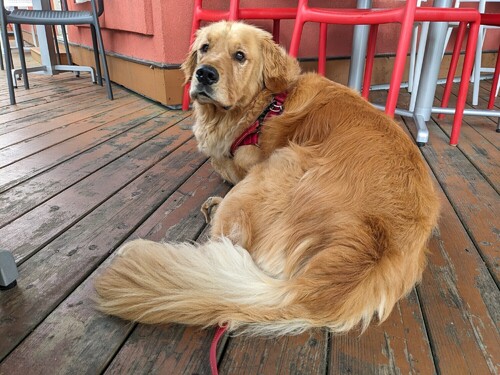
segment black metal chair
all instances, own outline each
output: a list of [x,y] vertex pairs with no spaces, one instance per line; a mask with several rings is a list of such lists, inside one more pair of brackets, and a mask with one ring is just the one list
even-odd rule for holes
[[[99,22],[98,19],[104,10],[103,0],[90,0],[91,4],[91,11],[69,11],[65,0],[62,0],[62,6],[63,10],[34,10],[16,9],[12,11],[5,10],[4,0],[0,0],[0,17],[1,35],[4,47],[4,61],[5,65],[11,104],[15,104],[14,83],[11,72],[12,68],[10,61],[11,52],[7,36],[7,24],[13,24],[17,39],[19,44],[21,68],[25,88],[29,88],[29,85],[25,58],[23,52],[23,44],[20,24],[61,26],[89,24],[91,28],[96,70],[98,83],[102,86],[102,79],[106,80],[106,86],[108,98],[112,100],[113,96],[112,91]],[[99,59],[99,51],[101,58],[102,65],[104,72],[104,77],[102,77]]]
[[[1,52],[0,55],[0,69],[2,70],[6,69],[4,67],[3,61],[3,57],[1,56]],[[0,30],[0,34],[4,33],[2,32],[4,31]]]

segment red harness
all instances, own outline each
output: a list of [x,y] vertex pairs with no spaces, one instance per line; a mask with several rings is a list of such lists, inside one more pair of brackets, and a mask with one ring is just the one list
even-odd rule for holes
[[252,125],[248,128],[235,140],[231,146],[230,151],[231,158],[235,156],[233,155],[240,146],[249,145],[254,145],[258,146],[259,140],[260,130],[266,120],[269,118],[282,114],[284,109],[283,105],[285,101],[287,96],[286,92],[278,94],[274,97],[272,102],[266,108]]

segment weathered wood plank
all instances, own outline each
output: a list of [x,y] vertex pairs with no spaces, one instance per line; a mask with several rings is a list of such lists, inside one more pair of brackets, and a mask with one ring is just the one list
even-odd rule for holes
[[[124,186],[183,144],[192,136],[191,132],[181,130],[179,127],[171,127],[125,155],[113,161],[81,181],[42,204],[19,218],[14,222],[0,229],[0,246],[11,250],[17,262],[21,263],[58,235],[63,232],[118,191]],[[41,222],[40,217],[45,218]],[[115,172],[119,170],[119,175]]]
[[73,114],[77,121],[67,123],[64,127],[58,127],[44,133],[37,136],[11,146],[0,149],[0,168],[6,166],[26,157],[59,143],[96,128],[108,122],[144,108],[144,103],[135,97],[124,98],[115,108],[106,108],[98,109],[89,117],[81,119],[79,114]]
[[[206,160],[195,149],[195,142],[191,139],[166,157],[157,161],[146,173],[137,172],[137,177],[109,199],[87,215],[19,267],[20,274],[18,287],[0,294],[0,306],[2,306],[2,319],[0,319],[0,358],[4,358],[14,348],[63,300],[108,257],[110,252],[120,243],[143,221],[196,170]],[[156,148],[153,144],[149,151],[156,154]],[[170,171],[168,178],[164,171]],[[69,334],[67,330],[62,335]]]
[[[499,358],[500,338],[497,327],[500,321],[500,293],[490,271],[485,266],[479,252],[471,242],[465,229],[457,216],[456,207],[452,207],[450,196],[446,196],[443,190],[447,184],[439,181],[438,193],[441,195],[442,209],[439,228],[429,243],[430,252],[422,283],[418,288],[422,308],[438,371],[442,373],[495,373]],[[430,138],[429,143],[421,149],[432,170],[442,172],[442,167],[435,164],[434,159],[444,159],[436,149],[445,148],[459,154],[458,149],[447,144],[443,132],[432,121],[429,122]],[[414,131],[414,124],[405,120],[410,129]],[[459,191],[454,191],[455,196],[464,194]],[[453,174],[450,170],[446,175]]]
[[495,283],[444,194],[440,189],[441,200],[443,204],[438,233],[431,240],[428,264],[422,283],[418,289],[435,356],[438,358],[437,366],[442,373],[496,373],[500,368],[500,336],[498,330],[500,319],[500,293]]
[[[30,89],[26,90],[24,89],[24,85],[20,91],[20,95],[27,92],[31,92],[31,87],[36,88],[46,85],[52,78],[48,75],[42,74],[38,74],[31,76],[35,79],[30,80]],[[8,87],[4,71],[1,71],[2,76],[2,80],[0,82],[0,92],[8,93]],[[57,82],[69,80],[69,76],[58,75],[55,81]],[[27,66],[30,67],[29,63]],[[13,63],[16,65],[16,62]],[[37,65],[32,65],[35,66]]]
[[[165,112],[161,115],[162,109],[155,105],[151,105],[142,110],[127,114],[125,119],[121,117],[120,126],[129,127],[129,131],[124,131],[109,142],[102,143],[39,175],[7,191],[0,195],[0,204],[2,208],[2,215],[0,219],[0,228],[14,220],[26,212],[33,209],[53,196],[66,189],[116,159],[180,121],[187,115],[180,112]],[[104,127],[99,127],[78,137],[75,141],[81,145],[85,145],[87,140],[91,140],[101,135],[104,129],[109,128],[109,123]],[[61,151],[74,151],[64,147],[60,147]],[[132,128],[128,125],[132,123],[140,123]]]
[[413,290],[409,295],[398,303],[389,317],[385,322],[378,326],[373,323],[362,335],[359,331],[354,331],[344,335],[332,335],[332,347],[330,359],[329,373],[334,374],[346,373],[359,374],[407,374],[412,373],[431,374],[436,373],[433,361],[432,354],[417,295]]
[[[462,153],[457,147],[449,146],[446,135],[442,131],[433,121],[428,121],[430,136],[428,146],[421,148],[423,154],[448,198],[475,244],[498,285],[500,272],[499,253],[499,242],[498,233],[499,229],[498,212],[500,212],[500,201],[497,193],[479,172]],[[410,131],[414,132],[414,126],[412,122],[409,125]]]
[[220,372],[224,374],[325,374],[326,369],[328,335],[324,330],[318,329],[296,336],[284,336],[276,338],[248,337],[230,337],[220,364]]
[[[18,80],[21,84],[16,93],[16,97],[22,97],[41,90],[49,90],[66,85],[82,86],[82,81],[78,79],[75,75],[69,74],[59,74],[54,78],[53,76],[40,74],[31,75],[30,84],[30,89],[26,90],[24,87],[22,80]],[[4,94],[8,95],[8,87],[5,76],[2,76],[2,80],[0,82],[0,94]],[[2,100],[9,102],[9,98],[2,97]]]
[[[470,83],[467,95],[468,99],[466,103],[466,108],[481,109],[487,110],[487,106],[489,98],[489,89],[484,89],[492,81],[486,81],[482,80],[480,86],[479,91],[478,102],[477,106],[472,104],[472,100],[473,90],[472,83]],[[458,95],[459,87],[458,83],[452,86],[451,94],[451,98],[455,100]],[[494,122],[498,119],[498,117],[490,116],[476,116],[479,118],[485,119],[487,118]],[[444,90],[444,86],[440,86],[436,93],[440,93]],[[494,106],[494,107],[498,108],[497,102],[500,103],[500,101],[497,101]],[[436,95],[439,102],[441,98],[439,95]]]
[[[73,108],[73,112],[68,115],[59,117],[55,122],[51,118],[46,121],[37,124],[37,126],[30,126],[11,131],[2,135],[0,138],[0,149],[20,143],[57,129],[62,130],[71,123],[72,119],[76,118],[77,119],[72,121],[83,120],[88,117],[96,116],[106,112],[99,111],[100,106],[96,104],[95,109],[91,115],[86,115],[87,113],[83,112],[80,118],[76,117],[81,113],[77,111],[77,108]],[[130,96],[128,99],[122,94],[117,97],[117,102],[111,107],[103,107],[112,110],[115,108],[119,108],[132,102]],[[143,105],[146,106],[148,105],[142,101]],[[141,99],[137,98],[137,102]]]
[[[145,121],[149,120],[148,116],[141,118],[135,118],[136,111],[134,115],[129,114],[105,124],[94,131],[90,131],[79,136],[72,138],[27,157],[15,163],[1,169],[0,178],[0,192],[5,191],[32,177],[58,165],[82,153],[90,153],[92,148],[106,143],[114,144],[117,142],[114,138],[119,136]],[[158,113],[164,112],[162,108],[157,108]],[[144,111],[148,108],[148,104],[144,104]]]
[[[51,82],[39,79],[38,78],[32,82],[30,82],[30,89],[25,91],[23,87],[21,90],[16,90],[16,101],[18,104],[33,101],[33,105],[39,104],[38,99],[49,96],[54,89],[57,92],[74,89],[82,86],[80,82],[69,76],[65,78],[58,77],[57,81],[52,80]],[[8,89],[1,84],[0,93],[0,107],[3,112],[4,107],[11,107]]]
[[123,97],[131,97],[123,90],[117,90],[114,94],[115,100],[109,101],[108,99],[101,98],[91,91],[91,92],[74,97],[70,101],[62,102],[57,106],[53,103],[47,104],[45,110],[36,111],[32,108],[29,113],[25,113],[21,117],[14,114],[5,114],[14,118],[3,124],[0,124],[0,135],[5,134],[23,128],[45,123],[48,121],[58,121],[62,123],[66,122],[64,115],[74,116],[75,112],[85,110],[89,113],[87,118],[96,113],[91,110],[103,107],[112,108],[121,104],[116,100]]
[[117,358],[105,372],[105,374],[137,374],[151,375],[174,374],[191,374],[210,375],[209,350],[214,333],[214,329],[202,330],[198,328],[173,325],[168,326],[142,326],[138,327],[124,345]]
[[[121,350],[108,371],[122,373],[182,373],[165,370],[170,368],[191,369],[196,372],[197,367],[208,364],[201,355],[210,344],[211,332],[174,325],[166,327],[156,326],[139,326],[121,349],[123,343],[135,325],[121,320],[105,316],[96,311],[91,300],[93,293],[93,279],[110,263],[110,257],[60,305],[49,315],[23,343],[16,348],[0,366],[0,373],[38,368],[51,373],[99,373],[108,365],[116,351]],[[209,164],[205,163],[160,206],[134,233],[131,238],[139,237],[157,240],[165,239],[190,240],[196,237],[204,225],[204,220],[199,211],[199,206],[209,195],[223,195],[228,188],[214,172]],[[125,216],[133,212],[147,218],[147,210],[154,186],[160,184],[160,188],[155,195],[154,201],[159,202],[167,192],[161,184],[170,179],[166,177],[162,170],[158,168],[157,175],[144,181],[151,186],[140,198],[124,195],[129,202],[119,215],[123,218],[103,228],[96,237],[89,232],[87,242],[100,247],[105,258],[109,249],[114,249],[122,240],[119,234],[124,235],[123,230],[117,230],[119,223]],[[198,151],[192,150],[191,155],[196,155]],[[47,357],[52,358],[49,363]],[[115,239],[110,241],[110,236]]]
[[[498,328],[500,321],[500,294],[495,274],[483,264],[484,254],[471,242],[468,233],[474,236],[480,225],[476,225],[467,229],[463,227],[462,210],[469,211],[473,206],[478,217],[491,217],[486,210],[486,214],[475,205],[490,207],[488,195],[484,201],[476,189],[472,189],[474,199],[469,200],[467,181],[475,183],[478,172],[456,147],[449,146],[443,132],[433,121],[428,121],[430,135],[429,143],[421,150],[433,173],[442,203],[442,211],[438,230],[430,241],[429,248],[428,265],[418,291],[437,367],[440,373],[497,373],[499,366],[500,338]],[[461,175],[462,186],[458,183],[450,184],[448,180],[456,174]],[[404,119],[409,131],[414,132],[414,123],[410,120]],[[498,253],[498,245],[481,243],[481,245],[492,246],[491,253]],[[452,157],[460,160],[458,169],[451,161]],[[483,180],[479,183],[488,190],[489,185]],[[460,168],[465,171],[475,171],[471,177],[472,172],[459,173]]]
[[[0,113],[0,124],[9,123],[9,124],[22,118],[47,112],[49,114],[54,110],[55,102],[51,101],[36,106],[32,106],[28,104],[21,103],[14,106],[4,107],[5,113]],[[95,102],[106,100],[104,95],[98,95],[94,87],[81,87],[68,94],[59,93],[59,97],[67,99],[72,98],[84,99],[93,97]],[[55,98],[56,101],[58,99],[57,94]],[[71,103],[69,100],[65,103]]]
[[[45,91],[45,95],[43,95],[44,92],[39,93],[39,98],[35,97],[24,101],[16,101],[16,105],[11,105],[0,107],[0,123],[8,122],[3,119],[11,119],[17,117],[12,117],[14,113],[21,112],[21,117],[26,113],[32,113],[33,110],[39,109],[42,111],[52,106],[58,105],[61,100],[68,100],[73,97],[78,97],[82,95],[95,92],[95,88],[91,86],[67,86],[65,87],[54,87],[50,92],[50,96]],[[6,115],[10,113],[10,117]]]

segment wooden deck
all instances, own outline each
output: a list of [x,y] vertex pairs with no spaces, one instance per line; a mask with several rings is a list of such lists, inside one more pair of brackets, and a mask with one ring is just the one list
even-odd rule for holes
[[[214,331],[174,325],[164,326],[138,325],[102,315],[95,310],[92,300],[94,279],[109,263],[115,249],[127,240],[138,237],[160,240],[197,240],[205,235],[205,224],[198,208],[208,196],[225,194],[229,189],[213,171],[205,158],[197,152],[190,128],[192,121],[189,113],[169,110],[114,85],[115,101],[107,100],[104,88],[91,84],[88,78],[76,78],[70,73],[52,77],[31,75],[32,90],[16,89],[19,105],[9,106],[4,72],[0,72],[0,248],[13,251],[20,273],[17,288],[0,292],[0,374],[209,374],[208,350]],[[500,370],[499,216],[500,156],[500,134],[495,133],[496,120],[482,117],[466,117],[458,148],[447,145],[451,119],[449,115],[444,121],[430,121],[430,143],[421,150],[438,185],[443,205],[440,224],[430,244],[429,263],[422,282],[410,295],[399,303],[385,324],[370,327],[361,337],[357,331],[343,336],[333,336],[320,329],[299,336],[268,339],[236,337],[225,338],[219,350],[221,374],[498,374]],[[404,129],[414,132],[412,119],[399,119]],[[402,92],[401,105],[408,101],[408,95]],[[485,105],[486,91],[483,87],[481,105]]]

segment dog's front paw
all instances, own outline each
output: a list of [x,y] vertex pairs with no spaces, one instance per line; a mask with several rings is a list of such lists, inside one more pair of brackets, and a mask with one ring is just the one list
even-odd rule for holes
[[218,206],[222,200],[223,198],[215,196],[216,197],[210,197],[205,201],[201,207],[200,211],[201,211],[205,218],[206,223],[210,223],[213,217]]

